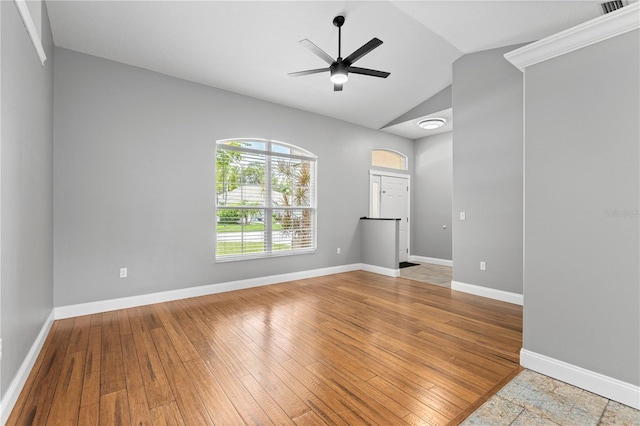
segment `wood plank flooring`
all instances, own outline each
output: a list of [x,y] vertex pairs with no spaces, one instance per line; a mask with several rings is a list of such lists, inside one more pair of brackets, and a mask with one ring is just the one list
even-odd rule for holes
[[519,351],[522,345],[522,307],[401,278],[391,278],[362,271],[352,272],[55,321],[7,425],[233,425],[250,424],[345,425],[376,424],[390,425],[457,424],[519,372]]

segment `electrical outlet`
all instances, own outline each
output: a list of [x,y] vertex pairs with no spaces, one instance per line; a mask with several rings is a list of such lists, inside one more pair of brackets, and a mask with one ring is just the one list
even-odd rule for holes
[[337,249],[337,253],[338,255],[341,254],[341,249],[339,246]]
[[480,270],[485,271],[486,269],[486,262],[482,261],[480,263]]
[[127,268],[120,268],[120,278],[127,278],[128,274],[128,272]]

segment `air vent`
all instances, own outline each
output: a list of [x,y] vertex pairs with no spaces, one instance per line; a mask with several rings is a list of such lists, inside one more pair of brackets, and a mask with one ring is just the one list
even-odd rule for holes
[[601,4],[603,14],[606,14],[612,12],[621,8],[627,5],[629,3],[625,0],[616,0],[607,2]]

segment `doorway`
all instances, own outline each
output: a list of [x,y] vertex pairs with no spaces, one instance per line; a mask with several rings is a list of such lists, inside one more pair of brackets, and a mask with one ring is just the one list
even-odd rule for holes
[[409,255],[409,223],[410,201],[409,197],[410,191],[410,177],[406,175],[375,171],[370,171],[370,218],[389,218],[400,219],[399,224],[399,261],[404,262],[408,261]]

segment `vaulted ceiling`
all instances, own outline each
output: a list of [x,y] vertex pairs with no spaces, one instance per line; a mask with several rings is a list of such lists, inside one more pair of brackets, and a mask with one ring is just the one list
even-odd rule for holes
[[[451,67],[454,60],[467,53],[537,40],[601,15],[599,2],[587,1],[250,1],[74,1],[48,0],[47,4],[55,45],[241,94],[379,129],[451,84]],[[341,92],[334,92],[327,73],[291,78],[287,73],[328,66],[298,42],[303,39],[310,40],[333,57],[337,56],[338,32],[331,22],[336,15],[343,15],[347,18],[342,30],[342,53],[347,55],[374,37],[381,39],[384,43],[357,62],[358,66],[391,72],[387,79],[352,74]]]

